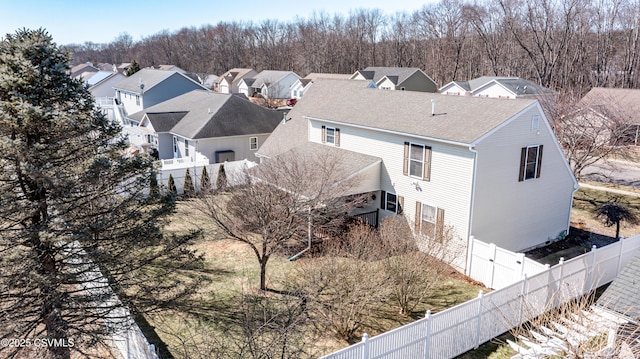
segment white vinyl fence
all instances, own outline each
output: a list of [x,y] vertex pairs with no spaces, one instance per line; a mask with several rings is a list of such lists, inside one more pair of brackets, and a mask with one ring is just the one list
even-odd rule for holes
[[371,338],[365,334],[361,342],[323,357],[325,359],[427,358],[425,359],[450,358],[462,354],[538,315],[552,306],[556,306],[612,281],[640,246],[640,234],[598,249],[594,248],[588,253],[548,268],[539,273],[524,277],[488,294],[481,294],[476,298],[433,315],[428,312],[425,318]]
[[[189,173],[193,185],[196,192],[200,190],[200,185],[204,165],[196,165],[189,167],[164,169],[159,170],[157,176],[159,186],[167,187],[170,174],[174,178],[174,182],[176,186],[177,193],[181,195],[184,191],[184,187],[186,175],[186,170],[189,169]],[[245,159],[240,161],[224,162],[225,173],[227,177],[228,185],[240,184],[238,182],[243,180],[244,176],[244,171],[256,165],[256,163]],[[208,175],[212,186],[215,186],[221,163],[211,164],[206,165]]]
[[541,264],[531,259],[525,257],[524,253],[515,253],[499,247],[492,243],[485,243],[473,237],[470,238],[469,259],[466,274],[472,278],[481,282],[488,288],[499,289],[511,284],[523,278],[524,275],[531,276],[548,269],[549,266]]

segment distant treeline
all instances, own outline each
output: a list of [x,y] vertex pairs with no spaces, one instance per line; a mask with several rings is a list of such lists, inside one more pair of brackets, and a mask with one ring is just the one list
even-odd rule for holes
[[122,34],[108,44],[87,43],[67,46],[73,53],[74,64],[90,61],[116,63],[136,61],[143,66],[173,64],[194,73],[220,74],[233,67],[248,67],[256,69],[291,70],[303,76],[311,72],[350,73],[368,66],[420,67],[441,86],[453,80],[466,80],[484,75],[519,76],[556,90],[571,91],[580,94],[595,86],[637,88],[640,53],[640,2],[633,0],[481,0],[474,3],[457,0],[442,0],[438,3],[424,5],[420,10],[410,13],[385,14],[380,9],[357,9],[344,16],[318,13],[290,22],[267,20],[259,23],[245,22],[223,22],[198,28],[188,27],[175,32],[164,31],[135,42],[129,34]]

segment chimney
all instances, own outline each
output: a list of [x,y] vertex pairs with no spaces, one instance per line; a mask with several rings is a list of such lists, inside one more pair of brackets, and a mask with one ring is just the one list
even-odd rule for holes
[[434,116],[435,116],[435,99],[431,99],[432,110],[431,113],[432,111],[431,115]]

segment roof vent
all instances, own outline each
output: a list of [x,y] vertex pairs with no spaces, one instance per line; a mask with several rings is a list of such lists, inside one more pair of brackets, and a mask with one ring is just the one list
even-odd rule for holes
[[207,111],[208,114],[211,114],[211,108],[208,108]]
[[432,104],[431,109],[432,107],[431,115],[434,116],[435,116],[435,99],[431,99],[431,106]]

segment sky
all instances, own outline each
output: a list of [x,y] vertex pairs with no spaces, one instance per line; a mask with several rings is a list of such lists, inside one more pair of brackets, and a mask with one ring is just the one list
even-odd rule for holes
[[46,29],[58,45],[81,44],[86,42],[101,43],[109,43],[124,33],[130,34],[135,42],[164,30],[172,32],[185,27],[199,27],[209,24],[214,25],[221,21],[228,22],[260,22],[267,19],[275,19],[283,21],[292,21],[297,18],[307,18],[315,11],[323,11],[330,15],[338,14],[347,15],[350,11],[362,8],[369,9],[378,8],[388,15],[398,12],[412,12],[435,0],[370,0],[366,1],[340,0],[324,0],[320,1],[306,0],[182,0],[178,1],[158,0],[153,1],[137,0],[83,0],[0,0],[0,37],[4,38],[7,33],[12,33],[21,28],[37,29],[41,27]]

